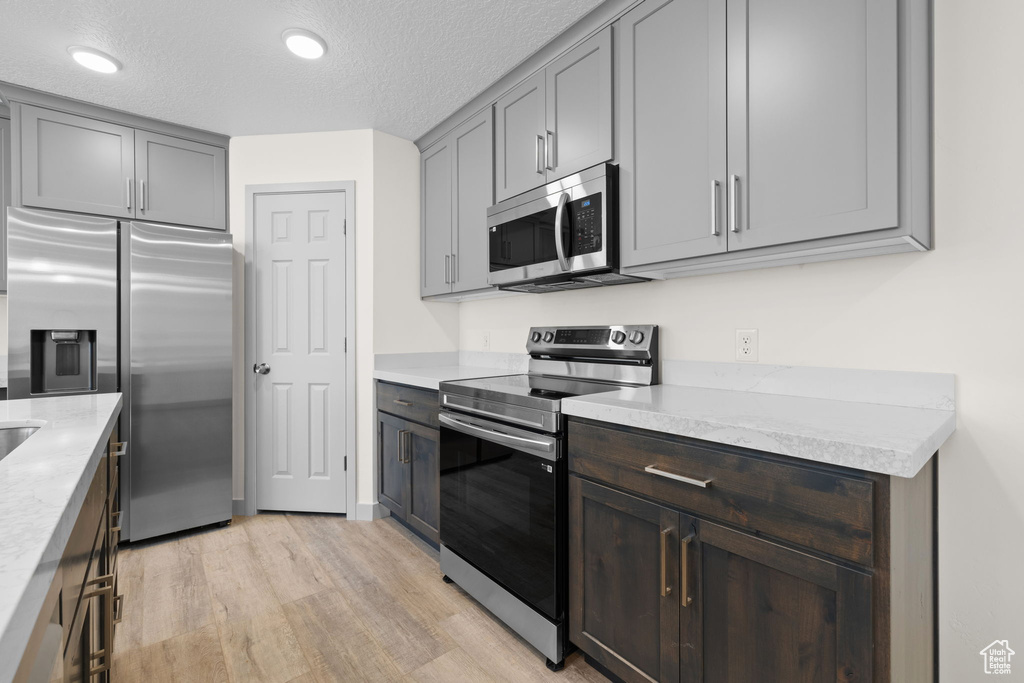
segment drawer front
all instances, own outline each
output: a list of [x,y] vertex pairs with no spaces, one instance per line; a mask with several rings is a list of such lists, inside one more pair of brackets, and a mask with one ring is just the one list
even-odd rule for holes
[[438,392],[430,390],[377,381],[377,409],[400,417],[412,421],[438,428]]
[[107,498],[107,477],[106,464],[101,462],[68,541],[60,564],[63,580],[63,584],[61,597],[63,604],[65,643],[71,624],[71,619],[74,615],[84,588],[87,572],[99,534],[106,528],[104,517]]
[[873,563],[873,481],[746,455],[645,434],[569,421],[569,466],[573,472],[658,500],[702,516],[761,533],[865,565]]

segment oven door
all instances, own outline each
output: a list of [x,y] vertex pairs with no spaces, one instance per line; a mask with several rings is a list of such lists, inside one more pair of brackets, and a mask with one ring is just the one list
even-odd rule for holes
[[441,411],[440,530],[441,542],[524,602],[552,620],[564,617],[566,558],[566,480],[567,474],[562,441],[556,437],[514,428],[479,418]]

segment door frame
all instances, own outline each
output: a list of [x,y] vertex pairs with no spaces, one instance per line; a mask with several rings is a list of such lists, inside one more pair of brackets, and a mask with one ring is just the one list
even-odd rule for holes
[[356,520],[356,491],[357,471],[356,442],[356,392],[355,289],[356,285],[355,232],[355,181],[329,181],[323,182],[245,185],[246,224],[244,261],[245,283],[244,291],[245,339],[244,365],[241,372],[245,378],[244,401],[244,498],[240,501],[242,509],[235,514],[256,515],[256,455],[255,450],[257,425],[255,417],[256,397],[254,376],[249,369],[255,364],[256,323],[255,238],[255,202],[259,195],[345,192],[346,304],[345,337],[347,346],[345,354],[346,379],[345,454],[349,459],[346,471],[346,518]]

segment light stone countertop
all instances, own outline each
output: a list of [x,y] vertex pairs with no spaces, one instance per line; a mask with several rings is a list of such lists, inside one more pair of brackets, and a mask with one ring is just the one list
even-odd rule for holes
[[454,365],[446,366],[390,369],[385,370],[381,369],[374,370],[373,375],[374,379],[435,390],[439,390],[439,384],[444,381],[448,381],[516,374],[509,371],[491,367],[481,367]]
[[562,400],[562,411],[567,415],[736,446],[900,477],[913,477],[955,430],[956,416],[953,410],[914,407],[702,387],[662,384],[650,387],[632,388]]
[[0,682],[11,681],[19,663],[101,458],[106,451],[108,435],[120,413],[122,398],[120,393],[83,396],[31,399],[0,402],[0,427],[39,426],[39,430],[0,461]]

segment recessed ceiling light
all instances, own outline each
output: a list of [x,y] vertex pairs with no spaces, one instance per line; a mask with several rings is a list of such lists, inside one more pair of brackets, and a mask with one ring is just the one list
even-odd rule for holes
[[281,35],[284,41],[289,50],[298,56],[307,59],[317,59],[323,56],[327,48],[326,44],[322,38],[315,34],[309,31],[301,29],[288,29]]
[[92,70],[102,73],[114,73],[120,70],[122,67],[121,63],[112,57],[100,51],[90,48],[78,46],[71,46],[67,50],[77,62],[81,65]]

